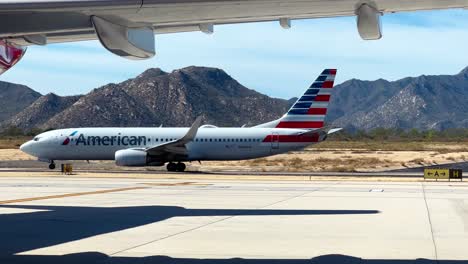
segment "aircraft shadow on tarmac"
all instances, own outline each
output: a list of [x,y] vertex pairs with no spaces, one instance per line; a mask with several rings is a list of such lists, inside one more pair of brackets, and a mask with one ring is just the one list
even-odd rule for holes
[[464,171],[468,171],[468,162],[459,162],[455,163],[441,164],[433,165],[423,166],[411,168],[399,169],[387,171],[390,172],[408,172],[406,173],[415,172],[422,172],[425,170],[423,169],[440,168],[460,169],[462,169]]
[[[111,256],[98,252],[86,252],[64,255],[14,255],[21,252],[55,245],[102,234],[140,226],[164,220],[173,217],[210,216],[267,216],[290,215],[339,215],[362,214],[378,214],[378,210],[283,210],[261,209],[189,209],[181,207],[171,206],[104,207],[43,206],[25,205],[1,205],[0,208],[9,208],[43,210],[38,212],[6,214],[0,215],[0,263],[47,263],[51,264],[60,263],[88,263],[154,264],[184,263],[189,264],[209,264],[213,263],[228,264],[235,264],[239,263],[258,264],[344,263],[394,264],[413,263],[436,263],[426,259],[410,260],[367,260],[345,255],[326,255],[309,259],[245,259],[239,258],[223,259],[172,258],[167,256],[127,257]],[[463,261],[439,261],[437,263],[448,264],[468,263]]]
[[440,260],[418,259],[363,259],[356,257],[336,254],[324,255],[308,259],[246,259],[242,258],[220,259],[206,259],[184,258],[173,258],[166,256],[132,257],[118,257],[110,256],[97,252],[85,252],[60,256],[29,255],[19,256],[13,256],[4,258],[0,258],[1,263],[28,264],[36,264],[40,263],[55,264],[63,263],[70,264],[124,264],[433,264],[468,264],[468,261],[462,260]]
[[7,256],[26,251],[60,244],[94,236],[127,229],[161,221],[174,217],[215,216],[268,216],[291,215],[337,215],[360,214],[376,214],[380,211],[372,210],[287,210],[265,209],[190,209],[174,206],[146,206],[124,207],[94,207],[60,206],[13,205],[0,205],[0,208],[8,208],[42,210],[33,212],[6,214],[0,214],[0,256]]

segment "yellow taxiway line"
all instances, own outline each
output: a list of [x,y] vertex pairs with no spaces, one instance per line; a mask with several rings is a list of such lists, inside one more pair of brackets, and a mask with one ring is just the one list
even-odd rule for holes
[[133,190],[146,189],[150,187],[128,187],[126,188],[121,188],[104,190],[92,191],[88,192],[72,193],[65,194],[55,195],[36,197],[24,198],[20,199],[8,200],[0,201],[0,204],[7,204],[25,202],[41,200],[52,199],[61,198],[72,197],[88,195],[97,194],[109,193],[126,191]]

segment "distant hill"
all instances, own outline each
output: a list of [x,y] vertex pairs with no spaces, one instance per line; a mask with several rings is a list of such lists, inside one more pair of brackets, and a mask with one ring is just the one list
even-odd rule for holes
[[[118,84],[109,84],[96,89],[85,95],[63,97],[52,94],[42,96],[38,93],[24,86],[0,82],[0,102],[4,101],[6,105],[0,114],[1,120],[0,129],[15,126],[27,131],[33,128],[45,129],[50,128],[112,126],[189,126],[197,116],[203,116],[205,123],[220,126],[229,126],[254,125],[273,120],[283,115],[296,99],[294,98],[288,100],[272,98],[244,87],[221,69],[202,67],[188,67],[168,73],[156,68],[149,69],[136,77]],[[350,80],[335,86],[326,122],[353,130],[361,129],[368,130],[379,127],[391,128],[442,129],[456,127],[468,127],[468,67],[456,75],[424,76],[403,79],[391,82],[381,79],[374,81]]]
[[[203,116],[204,122],[220,126],[231,126],[252,125],[273,120],[286,112],[291,103],[286,100],[271,98],[267,96],[246,88],[220,69],[200,67],[190,67],[167,73],[159,69],[149,69],[133,79],[128,80],[118,84],[109,84],[96,89],[81,97],[76,102],[61,110],[56,107],[48,120],[43,122],[39,127],[44,128],[99,126],[189,126],[198,115]],[[17,126],[24,127],[18,122]],[[26,116],[32,115],[27,112]]]
[[5,121],[0,123],[0,127],[16,127],[20,128],[25,131],[30,130],[33,128],[44,127],[45,123],[51,118],[55,115],[63,111],[77,101],[81,96],[68,96],[62,97],[51,93],[40,97],[22,111]]
[[6,82],[0,81],[0,122],[5,120],[20,112],[26,107],[39,98],[41,94],[24,85],[15,84]]
[[406,78],[392,82],[380,79],[375,81],[362,81],[353,79],[335,87],[331,102],[328,120],[336,125],[352,129],[360,129],[367,130],[379,127],[390,128],[400,128],[404,129],[415,128],[424,130],[431,129],[439,130],[449,128],[468,128],[468,67],[456,75],[423,76],[412,78]]

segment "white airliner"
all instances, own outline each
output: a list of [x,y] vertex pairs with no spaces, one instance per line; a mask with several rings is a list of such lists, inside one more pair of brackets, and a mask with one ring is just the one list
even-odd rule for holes
[[145,59],[155,55],[155,34],[196,31],[212,34],[216,25],[239,23],[269,21],[278,21],[280,26],[286,29],[291,28],[291,20],[298,19],[346,16],[356,16],[359,35],[366,40],[378,39],[382,37],[380,18],[383,14],[396,12],[456,8],[468,8],[468,0],[0,0],[0,74],[10,68],[22,58],[27,46],[98,39],[106,49],[119,56],[131,59]]
[[221,160],[240,160],[264,157],[301,149],[326,139],[328,135],[341,129],[324,129],[324,120],[327,110],[336,73],[336,69],[326,69],[297,101],[287,113],[279,119],[271,122],[248,128],[220,128],[209,125],[201,126],[201,117],[197,118],[190,128],[121,128],[117,127],[101,128],[74,128],[49,131],[38,135],[34,139],[23,144],[20,149],[25,152],[36,157],[41,161],[50,162],[49,169],[55,169],[54,160],[115,160],[117,165],[124,166],[163,166],[166,162],[168,171],[184,171],[186,167],[183,162],[190,161]]

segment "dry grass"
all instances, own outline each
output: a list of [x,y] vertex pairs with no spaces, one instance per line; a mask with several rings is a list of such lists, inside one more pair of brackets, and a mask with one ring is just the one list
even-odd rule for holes
[[[382,159],[375,157],[354,157],[350,155],[342,156],[334,158],[330,157],[319,157],[313,158],[309,156],[300,157],[296,156],[302,154],[297,154],[289,159],[287,155],[282,155],[270,158],[263,158],[245,161],[240,161],[238,165],[251,168],[251,169],[263,171],[296,171],[294,172],[303,171],[344,171],[348,172],[353,171],[357,171],[364,168],[369,169],[369,168],[390,167],[394,163],[388,159]],[[228,165],[226,162],[224,165]]]
[[30,138],[32,137],[6,137],[4,138],[0,138],[0,149],[19,149],[19,146],[25,142],[32,139]]
[[468,156],[468,142],[448,142],[438,143],[412,142],[408,143],[404,142],[339,142],[333,141],[318,144],[303,151],[297,151],[286,154],[277,155],[272,157],[244,161],[222,162],[204,162],[200,169],[217,171],[222,170],[275,171],[275,172],[286,171],[298,172],[317,171],[341,171],[345,172],[368,171],[375,171],[392,170],[415,167],[465,161]]
[[442,154],[457,152],[468,152],[468,142],[402,142],[380,141],[326,141],[311,147],[320,150],[341,150],[345,149],[354,151],[354,154],[366,153],[370,151],[435,151]]
[[36,160],[38,159],[25,153],[17,149],[0,149],[0,161],[4,161],[21,160]]
[[[321,143],[302,151],[297,151],[265,158],[242,161],[222,161],[204,162],[201,166],[195,163],[190,164],[191,170],[213,171],[234,170],[274,172],[285,171],[297,172],[312,171],[340,171],[344,172],[367,171],[377,171],[415,167],[426,165],[466,161],[468,156],[468,142],[445,142],[441,143],[409,142],[355,142],[331,141]],[[0,139],[0,160],[6,161],[11,160],[26,160],[35,158],[23,153],[18,150],[19,145],[31,138],[6,138]]]
[[417,158],[415,159],[409,161],[409,162],[417,164],[419,164],[423,165],[425,162],[426,161],[422,158]]

